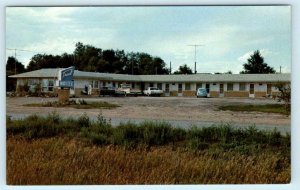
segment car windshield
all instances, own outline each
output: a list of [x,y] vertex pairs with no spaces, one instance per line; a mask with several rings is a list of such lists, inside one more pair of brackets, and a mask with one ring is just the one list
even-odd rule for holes
[[158,89],[153,87],[151,88],[149,89],[151,90],[156,90]]

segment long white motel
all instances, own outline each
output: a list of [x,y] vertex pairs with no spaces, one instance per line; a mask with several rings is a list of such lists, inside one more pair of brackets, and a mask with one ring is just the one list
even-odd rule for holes
[[[70,89],[72,94],[73,94],[77,97],[82,97],[81,93],[85,88],[85,86],[90,85],[92,86],[92,95],[98,95],[100,88],[105,86],[118,87],[122,84],[129,84],[131,88],[143,90],[149,87],[156,87],[164,91],[163,96],[176,96],[191,97],[195,96],[196,89],[205,87],[210,97],[248,97],[253,98],[277,96],[279,90],[274,86],[278,83],[290,84],[291,80],[291,74],[201,74],[179,75],[138,75],[116,74],[91,72],[87,72],[75,70],[73,78],[74,82],[74,89]],[[53,94],[57,93],[58,75],[59,68],[55,69],[42,69],[15,75],[9,76],[9,77],[17,79],[17,92],[22,85],[28,85],[30,90],[34,90],[36,85],[40,85],[42,93],[46,93]]]

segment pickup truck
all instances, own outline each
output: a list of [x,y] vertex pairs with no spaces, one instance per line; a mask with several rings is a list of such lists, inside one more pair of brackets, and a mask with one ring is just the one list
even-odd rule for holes
[[155,87],[148,87],[148,89],[144,90],[143,93],[148,96],[155,95],[159,96],[163,94],[163,91]]
[[126,93],[125,94],[125,96],[129,96],[131,95],[135,96],[142,95],[142,91],[138,89],[134,89],[129,86],[131,85],[125,84],[121,84],[121,87],[117,89],[118,91]]

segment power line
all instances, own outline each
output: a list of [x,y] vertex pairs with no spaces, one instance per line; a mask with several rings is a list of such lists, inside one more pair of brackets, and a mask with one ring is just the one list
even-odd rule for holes
[[196,66],[196,55],[197,47],[201,46],[205,46],[201,44],[194,44],[192,45],[187,45],[189,46],[193,46],[195,49],[195,70],[194,68],[195,75],[197,73]]
[[20,51],[32,52],[36,53],[40,53],[40,52],[29,50],[20,49],[14,48],[6,48],[7,50]]
[[8,50],[14,51],[15,65],[15,75],[16,73],[16,69],[17,55],[17,51],[21,51],[32,52],[39,53],[34,51],[21,49],[13,48],[15,49],[11,48],[5,48]]

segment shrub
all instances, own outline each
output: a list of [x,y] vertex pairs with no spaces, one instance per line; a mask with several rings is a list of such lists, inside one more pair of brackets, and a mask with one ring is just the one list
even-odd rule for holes
[[56,111],[52,111],[54,112],[49,113],[47,119],[49,121],[54,124],[59,124],[61,120],[60,116],[59,115]]
[[275,86],[279,91],[280,92],[278,96],[277,95],[278,101],[283,101],[284,103],[284,107],[288,115],[289,113],[290,115],[291,107],[291,87],[288,83],[288,85],[284,83],[277,83]]
[[45,117],[32,115],[23,119],[13,120],[7,115],[7,135],[21,135],[28,139],[43,138],[52,137],[58,135],[69,135],[73,137],[81,137],[97,145],[102,145],[111,144],[123,146],[126,148],[133,148],[141,146],[147,146],[147,148],[153,146],[161,146],[171,144],[183,147],[192,150],[202,150],[213,147],[228,151],[232,150],[247,154],[264,147],[271,147],[285,149],[290,149],[290,135],[283,136],[276,128],[272,131],[260,131],[254,126],[250,126],[246,129],[234,128],[227,124],[215,125],[200,128],[195,126],[189,129],[177,128],[173,128],[169,123],[163,122],[151,122],[147,121],[137,124],[129,122],[120,124],[116,127],[112,127],[111,123],[104,118],[100,113],[95,121],[91,121],[86,113],[76,119],[71,118],[63,119],[54,111]]
[[92,132],[91,134],[90,132],[88,137],[93,144],[100,145],[105,145],[110,143],[110,142],[107,136],[103,134],[94,133]]
[[77,124],[81,127],[89,127],[90,125],[90,120],[86,113],[85,113],[79,117],[77,121]]
[[143,134],[142,138],[144,143],[150,146],[153,145],[163,145],[168,143],[174,141],[174,134],[171,125],[165,122],[156,122],[158,123],[150,122],[144,122],[138,127],[143,131],[142,136]]
[[113,144],[120,145],[125,145],[129,143],[129,142],[133,143],[137,143],[141,140],[138,139],[142,136],[139,133],[139,127],[136,126],[136,124],[128,122],[129,123],[121,123],[118,127],[113,130],[112,139]]

